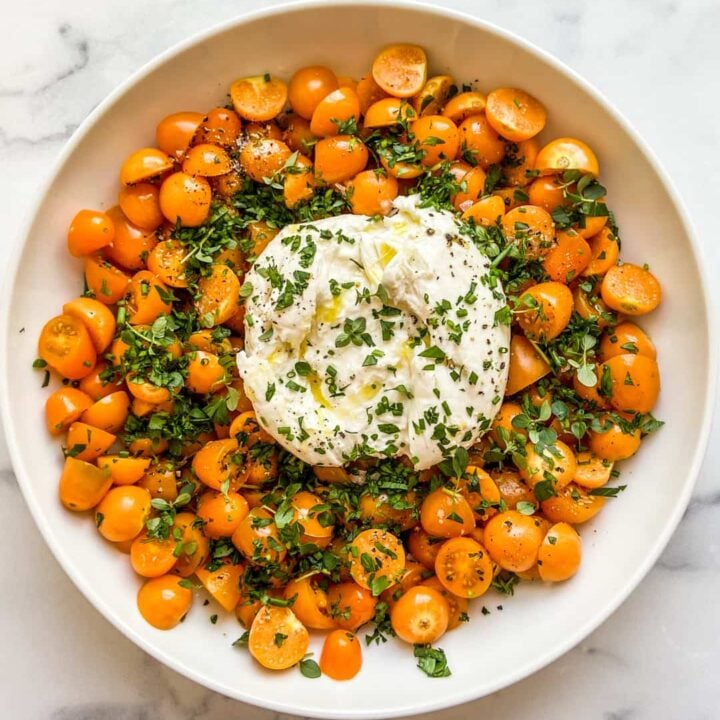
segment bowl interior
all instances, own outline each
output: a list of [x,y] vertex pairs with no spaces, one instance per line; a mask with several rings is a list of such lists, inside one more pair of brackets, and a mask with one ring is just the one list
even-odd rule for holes
[[[6,295],[4,408],[16,469],[30,506],[49,543],[69,574],[101,611],[138,644],[179,671],[229,696],[287,712],[336,718],[403,715],[472,699],[507,685],[543,665],[580,640],[615,608],[654,561],[685,506],[701,441],[710,359],[706,311],[696,256],[675,200],[631,132],[583,83],[526,45],[488,26],[429,8],[358,5],[303,7],[264,14],[220,28],[164,57],[114,96],[76,136],[38,208]],[[300,65],[326,63],[340,73],[360,77],[383,44],[409,40],[427,48],[432,69],[485,89],[505,85],[522,86],[544,101],[551,119],[542,137],[579,136],[597,150],[609,199],[622,231],[625,260],[649,263],[663,284],[666,298],[660,310],[642,323],[657,343],[664,383],[656,415],[668,422],[622,470],[629,489],[582,532],[585,554],[582,570],[571,582],[553,587],[521,587],[512,599],[490,594],[472,606],[470,624],[442,639],[453,673],[449,679],[429,680],[415,666],[411,650],[397,642],[366,649],[363,671],[352,684],[305,679],[297,670],[278,675],[260,670],[244,651],[230,646],[243,631],[232,617],[211,625],[207,618],[218,609],[197,601],[183,625],[166,634],[145,625],[134,607],[138,582],[125,558],[99,538],[89,517],[72,515],[59,506],[56,489],[62,458],[58,443],[44,435],[42,375],[30,369],[40,328],[68,299],[82,291],[81,264],[67,255],[64,241],[67,224],[79,207],[109,207],[116,201],[118,164],[135,148],[153,143],[155,124],[165,115],[178,110],[204,110],[224,101],[229,83],[239,76],[269,71],[286,78]],[[693,358],[693,372],[687,372],[687,357]]]

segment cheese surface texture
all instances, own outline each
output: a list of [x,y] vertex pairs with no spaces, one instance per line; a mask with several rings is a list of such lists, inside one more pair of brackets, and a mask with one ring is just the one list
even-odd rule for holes
[[350,214],[286,227],[272,240],[246,276],[245,349],[237,356],[238,368],[260,423],[280,444],[309,464],[337,466],[365,456],[384,457],[407,456],[418,470],[437,464],[457,446],[470,446],[482,435],[499,408],[507,379],[510,327],[495,322],[495,313],[506,304],[501,288],[489,279],[490,264],[448,212],[418,207],[418,196],[396,198],[394,215],[380,219]]

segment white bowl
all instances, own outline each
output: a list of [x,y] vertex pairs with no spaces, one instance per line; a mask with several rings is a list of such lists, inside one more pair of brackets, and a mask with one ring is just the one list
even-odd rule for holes
[[[328,718],[372,718],[406,715],[453,705],[493,692],[532,673],[575,645],[617,608],[656,560],[685,509],[708,434],[714,363],[703,280],[689,222],[674,190],[645,144],[604,98],[563,65],[514,35],[467,16],[427,6],[391,3],[331,4],[317,3],[271,9],[221,25],[170,50],[125,82],[89,117],[67,145],[14,256],[2,304],[2,411],[17,477],[37,523],[58,560],[83,593],[121,631],[156,658],[198,682],[231,697],[284,712]],[[67,298],[82,291],[81,265],[65,251],[65,229],[79,207],[107,207],[116,203],[118,165],[131,150],[152,143],[157,120],[178,109],[204,110],[223,101],[230,81],[243,75],[269,71],[287,78],[297,66],[325,62],[339,72],[360,77],[379,48],[397,40],[415,42],[427,48],[432,69],[488,88],[505,85],[524,87],[545,102],[551,120],[543,136],[571,135],[585,139],[597,152],[624,241],[624,258],[649,264],[664,286],[665,300],[659,311],[642,322],[657,343],[664,384],[656,415],[668,422],[622,470],[629,489],[582,530],[586,550],[582,569],[572,581],[551,587],[521,587],[514,598],[487,596],[480,601],[492,611],[486,617],[476,607],[469,625],[441,639],[454,674],[448,679],[428,679],[416,668],[411,649],[397,642],[367,649],[362,673],[351,683],[305,679],[297,670],[275,675],[259,668],[246,652],[230,646],[243,631],[233,618],[222,619],[214,626],[207,620],[215,607],[196,602],[186,621],[172,632],[157,631],[143,622],[134,605],[138,582],[125,557],[99,539],[90,517],[66,512],[56,498],[61,456],[57,441],[44,435],[42,375],[31,370],[39,330]]]

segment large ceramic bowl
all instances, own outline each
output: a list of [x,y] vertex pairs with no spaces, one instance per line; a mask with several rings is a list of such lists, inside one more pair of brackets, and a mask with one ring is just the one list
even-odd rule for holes
[[[644,143],[604,98],[562,64],[517,37],[470,17],[428,6],[390,3],[334,4],[320,2],[272,9],[227,23],[171,49],[123,84],[87,119],[68,144],[19,244],[2,300],[2,408],[15,470],[28,504],[53,553],[82,592],[121,631],[157,659],[194,680],[231,697],[287,713],[330,718],[376,718],[411,714],[461,703],[500,689],[539,669],[583,639],[625,599],[657,558],[685,509],[707,436],[714,349],[709,337],[707,301],[690,224],[669,181]],[[81,291],[81,266],[65,252],[65,228],[79,206],[106,207],[115,204],[118,166],[129,151],[152,143],[157,119],[179,109],[203,110],[223,101],[230,82],[240,76],[268,71],[287,78],[297,66],[321,62],[358,78],[376,52],[388,42],[411,41],[426,47],[433,71],[477,81],[480,88],[517,84],[542,99],[551,117],[543,136],[579,135],[596,149],[624,241],[624,258],[649,264],[664,286],[665,302],[645,323],[658,348],[664,384],[656,413],[667,423],[622,470],[628,490],[582,531],[586,551],[581,571],[572,581],[554,586],[521,587],[514,598],[485,597],[491,615],[474,612],[470,624],[441,639],[454,673],[447,679],[428,679],[416,668],[410,649],[398,642],[367,649],[362,673],[350,683],[306,679],[297,671],[275,674],[260,669],[245,652],[230,646],[242,631],[232,616],[213,626],[207,620],[213,609],[196,602],[186,621],[172,632],[157,631],[143,621],[134,606],[138,582],[125,557],[102,541],[88,517],[66,512],[56,498],[61,455],[56,441],[44,435],[42,377],[31,369],[38,333],[46,319],[57,313],[63,301]]]

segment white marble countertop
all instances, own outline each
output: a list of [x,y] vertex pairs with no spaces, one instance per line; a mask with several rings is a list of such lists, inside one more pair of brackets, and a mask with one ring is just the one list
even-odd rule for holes
[[[717,532],[720,522],[720,424],[716,421],[703,470],[686,516],[659,562],[626,603],[605,624],[571,652],[531,678],[473,704],[431,715],[434,720],[490,716],[496,720],[532,718],[626,720],[640,718],[698,720],[720,717],[720,610],[720,545]],[[720,3],[716,0],[628,0],[520,2],[516,0],[447,0],[443,3],[475,14],[519,33],[565,61],[600,88],[642,132],[674,178],[694,218],[713,279],[720,271],[717,215],[720,181]],[[7,720],[277,720],[278,715],[225,699],[166,669],[129,642],[88,604],[60,569],[35,528],[14,479],[0,433],[0,526],[5,534],[4,562],[0,563],[0,717]],[[0,183],[3,229],[0,239],[0,267],[18,236],[21,221],[52,161],[74,129],[109,91],[150,58],[188,35],[246,10],[273,4],[262,0],[153,0],[63,0],[1,1],[5,30],[0,49]]]

